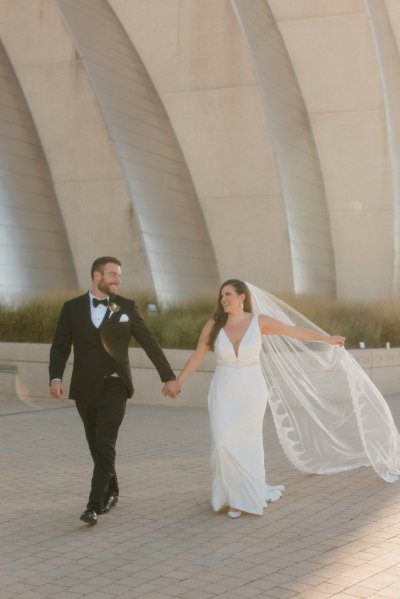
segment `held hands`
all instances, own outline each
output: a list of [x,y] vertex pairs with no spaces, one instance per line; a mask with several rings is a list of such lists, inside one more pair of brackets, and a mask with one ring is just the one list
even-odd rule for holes
[[172,381],[167,381],[164,385],[162,389],[162,394],[171,398],[176,398],[179,394],[181,391],[181,387],[180,383],[176,380],[170,380]]
[[62,381],[58,380],[52,380],[50,386],[50,393],[53,399],[57,399],[63,402],[65,394],[64,387]]

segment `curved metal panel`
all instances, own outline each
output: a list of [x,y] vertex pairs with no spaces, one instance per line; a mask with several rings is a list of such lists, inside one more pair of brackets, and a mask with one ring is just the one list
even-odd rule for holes
[[366,9],[368,14],[372,30],[382,83],[386,118],[386,126],[388,134],[389,155],[391,167],[394,223],[394,250],[392,269],[392,292],[395,297],[400,294],[400,170],[399,166],[400,162],[400,60],[394,35],[384,1],[380,0],[365,0]]
[[218,281],[215,258],[202,212],[186,165],[164,107],[140,58],[116,16],[106,0],[56,0],[75,41],[76,47],[96,95],[125,176],[158,297],[164,301],[175,301],[201,292],[214,291]]
[[70,251],[44,154],[22,92],[4,48],[0,41],[0,293],[3,298],[10,299],[21,293],[31,293],[56,288],[77,287],[77,282]]
[[281,184],[286,215],[292,264],[294,289],[296,293],[312,293],[331,296],[336,295],[336,276],[330,222],[323,181],[311,127],[300,89],[284,43],[267,0],[230,0],[234,9],[248,45],[260,87],[263,103],[275,153]]

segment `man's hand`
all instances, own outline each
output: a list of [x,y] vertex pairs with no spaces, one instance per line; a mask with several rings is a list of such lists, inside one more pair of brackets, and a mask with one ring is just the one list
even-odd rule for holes
[[175,398],[178,396],[181,391],[181,387],[180,383],[176,380],[172,380],[166,382],[163,387],[162,390],[163,395],[168,397]]
[[57,399],[61,401],[63,401],[65,396],[64,387],[62,381],[58,380],[54,380],[52,381],[51,382],[50,389],[50,393],[52,397],[52,398]]

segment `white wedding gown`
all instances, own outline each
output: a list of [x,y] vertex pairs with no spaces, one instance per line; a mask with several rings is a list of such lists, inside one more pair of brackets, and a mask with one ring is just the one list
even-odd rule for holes
[[262,339],[257,315],[253,315],[249,326],[241,340],[237,356],[229,338],[222,328],[218,334],[214,349],[217,360],[215,372],[211,383],[208,400],[212,442],[211,462],[213,478],[212,491],[212,505],[215,512],[228,505],[245,512],[261,515],[266,505],[266,501],[274,501],[280,498],[284,487],[266,485],[265,472],[263,438],[263,420],[268,398],[268,388],[259,362],[262,345]]

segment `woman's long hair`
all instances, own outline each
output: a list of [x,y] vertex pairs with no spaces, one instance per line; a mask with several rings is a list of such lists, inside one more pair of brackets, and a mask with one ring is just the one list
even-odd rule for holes
[[221,294],[224,287],[229,285],[233,287],[238,295],[244,294],[245,296],[243,303],[243,308],[245,312],[252,313],[252,305],[250,292],[245,282],[237,279],[229,279],[221,285],[219,292],[216,309],[213,316],[214,323],[208,339],[208,344],[211,350],[213,350],[216,339],[220,330],[224,327],[228,317],[221,304]]

